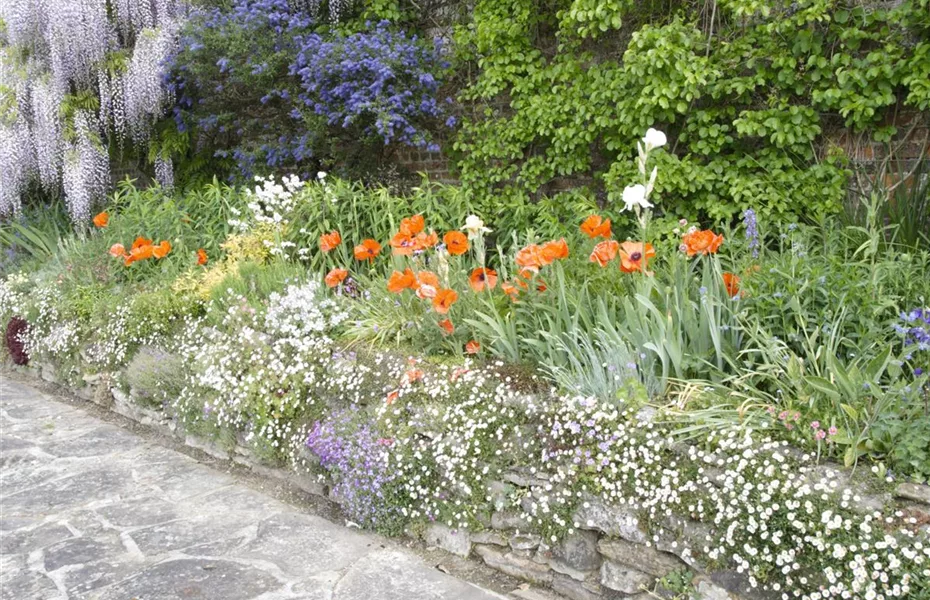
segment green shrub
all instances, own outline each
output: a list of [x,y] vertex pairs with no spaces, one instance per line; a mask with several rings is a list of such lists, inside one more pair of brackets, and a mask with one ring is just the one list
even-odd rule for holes
[[134,399],[144,405],[155,408],[161,408],[169,403],[181,393],[185,380],[184,376],[185,368],[180,356],[155,347],[144,346],[136,353],[126,368],[125,375]]

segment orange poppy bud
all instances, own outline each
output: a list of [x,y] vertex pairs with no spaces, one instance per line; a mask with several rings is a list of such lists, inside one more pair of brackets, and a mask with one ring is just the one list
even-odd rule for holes
[[172,247],[169,241],[163,240],[160,244],[152,248],[152,253],[155,259],[159,259],[163,258],[169,254]]
[[606,267],[607,264],[614,259],[620,246],[620,244],[615,240],[607,240],[597,244],[594,248],[589,258],[590,262],[595,262],[601,267]]
[[733,298],[740,294],[740,278],[736,275],[730,272],[724,272],[722,276],[723,280],[728,296],[728,297]]
[[328,253],[340,245],[342,240],[340,232],[334,230],[334,231],[324,234],[320,238],[319,244],[321,249],[324,253]]
[[652,245],[648,243],[625,241],[620,246],[620,270],[625,273],[630,273],[643,270],[643,262],[655,256],[655,251]]
[[477,354],[481,348],[480,343],[474,340],[470,340],[465,346],[465,352],[468,354]]
[[208,255],[202,247],[197,250],[197,258],[198,256],[197,264],[202,266],[207,264],[208,260]]
[[93,223],[96,227],[101,228],[108,226],[109,217],[108,213],[105,211],[99,213],[93,217]]
[[333,268],[325,277],[324,281],[327,286],[331,288],[336,287],[345,280],[348,275],[348,271],[345,269],[337,268]]
[[432,302],[435,311],[440,314],[447,314],[452,305],[457,301],[458,295],[454,290],[448,289],[438,290]]
[[443,331],[445,335],[451,335],[454,331],[454,326],[453,322],[449,319],[444,319],[438,323],[439,326]]
[[469,247],[469,243],[465,234],[459,231],[451,231],[444,234],[443,241],[449,254],[454,255],[461,255],[468,251]]
[[496,271],[486,268],[480,267],[474,269],[471,273],[469,279],[469,283],[472,289],[477,293],[482,292],[485,288],[489,289],[493,289],[496,287],[498,279]]
[[684,235],[682,239],[682,244],[688,256],[691,257],[697,254],[715,254],[724,240],[723,234],[716,234],[710,230],[699,230]]
[[388,281],[387,286],[388,291],[394,293],[399,293],[406,289],[416,289],[419,287],[416,276],[414,274],[411,269],[407,268],[403,273],[396,271],[393,272]]
[[611,229],[611,223],[610,219],[603,220],[599,215],[590,215],[580,226],[581,231],[589,237],[593,239],[599,237],[609,238],[612,234]]
[[366,260],[373,261],[380,253],[382,248],[380,243],[373,239],[366,239],[354,247],[354,256],[358,261]]

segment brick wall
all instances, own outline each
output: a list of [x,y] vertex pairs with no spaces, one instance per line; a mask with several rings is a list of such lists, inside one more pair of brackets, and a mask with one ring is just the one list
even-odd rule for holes
[[412,173],[425,173],[431,181],[440,183],[453,184],[458,182],[453,169],[452,161],[441,152],[433,152],[421,149],[403,147],[398,149],[393,155],[393,161],[400,167]]

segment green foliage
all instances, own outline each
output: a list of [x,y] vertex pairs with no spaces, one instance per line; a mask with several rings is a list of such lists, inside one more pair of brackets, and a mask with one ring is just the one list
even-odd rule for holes
[[456,29],[460,61],[478,68],[461,97],[476,107],[464,121],[455,149],[463,183],[483,209],[505,212],[549,190],[556,178],[594,175],[589,187],[603,201],[616,202],[635,171],[634,157],[626,152],[627,143],[653,125],[669,133],[672,142],[660,165],[666,175],[655,190],[666,214],[725,219],[752,205],[761,214],[788,220],[832,213],[840,209],[848,176],[843,154],[824,145],[823,131],[840,126],[869,133],[876,140],[888,139],[896,130],[883,124],[888,111],[897,105],[926,111],[930,100],[930,47],[921,39],[930,27],[930,18],[922,2],[911,0],[892,6],[850,6],[839,0],[808,0],[799,3],[734,0],[712,3],[635,3],[622,0],[595,2],[588,0],[480,0],[474,4],[473,21]]
[[135,355],[126,368],[126,379],[132,390],[137,395],[134,399],[144,405],[159,408],[179,395],[184,383],[183,375],[184,367],[179,356],[164,351],[153,347],[143,347]]
[[58,242],[70,228],[67,214],[59,202],[39,209],[34,208],[29,204],[23,214],[0,224],[0,247],[13,255],[0,258],[0,266],[5,266],[6,260],[14,261],[25,258],[44,260],[51,258],[58,248]]

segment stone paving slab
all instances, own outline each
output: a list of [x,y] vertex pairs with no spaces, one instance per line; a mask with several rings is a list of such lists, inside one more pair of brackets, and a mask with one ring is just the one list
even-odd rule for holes
[[102,420],[0,374],[0,600],[199,600],[500,600],[502,596],[450,576],[425,563],[417,554],[373,535],[345,528],[317,516],[306,514],[197,461]]

